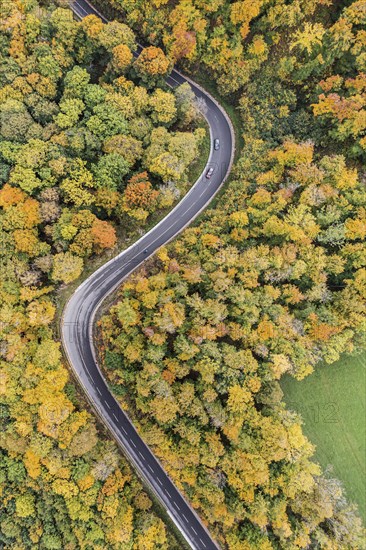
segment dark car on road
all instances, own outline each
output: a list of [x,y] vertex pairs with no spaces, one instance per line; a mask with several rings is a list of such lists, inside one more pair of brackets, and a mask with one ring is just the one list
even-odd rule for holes
[[209,179],[210,179],[214,171],[214,168],[211,167],[211,169],[210,167],[206,173],[206,178]]
[[218,138],[217,137],[214,141],[214,148],[215,150],[219,150],[220,146],[220,142]]

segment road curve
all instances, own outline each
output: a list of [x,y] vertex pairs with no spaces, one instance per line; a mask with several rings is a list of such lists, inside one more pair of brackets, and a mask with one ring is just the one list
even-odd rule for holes
[[[154,455],[138,434],[130,420],[111,393],[98,365],[93,344],[93,328],[95,315],[103,300],[120,285],[122,281],[159,248],[177,235],[207,206],[222,185],[230,171],[234,152],[234,134],[229,118],[216,101],[199,86],[174,69],[166,82],[173,88],[188,81],[197,97],[204,100],[207,107],[206,118],[210,129],[211,143],[211,153],[207,164],[202,174],[186,195],[168,215],[134,244],[98,269],[78,287],[67,303],[63,312],[60,330],[64,350],[74,374],[83,388],[90,402],[131,463],[148,486],[152,490],[192,549],[197,550],[219,550],[218,544],[214,541],[196,513],[181,494]],[[99,16],[103,21],[108,22],[87,0],[74,0],[69,3],[75,15],[79,18],[92,14]],[[214,173],[209,181],[204,175],[209,167],[214,167]],[[214,151],[212,145],[215,138],[220,138],[220,150]]]

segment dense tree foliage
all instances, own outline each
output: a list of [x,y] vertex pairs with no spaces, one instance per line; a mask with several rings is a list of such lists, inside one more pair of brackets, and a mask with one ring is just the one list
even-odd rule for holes
[[176,481],[219,533],[224,531],[229,548],[242,548],[240,541],[252,541],[252,547],[304,548],[309,544],[321,547],[358,548],[361,540],[357,524],[343,503],[339,485],[320,476],[319,468],[309,460],[314,449],[302,434],[299,418],[284,409],[277,380],[287,371],[299,378],[306,376],[320,359],[332,363],[343,351],[352,351],[363,335],[365,287],[364,262],[361,258],[365,226],[362,220],[365,191],[353,169],[347,169],[343,158],[324,156],[319,163],[313,160],[313,145],[287,141],[280,147],[251,157],[238,179],[231,183],[224,206],[208,213],[199,227],[188,229],[176,243],[160,250],[154,262],[123,285],[121,298],[102,322],[105,344],[108,348],[104,363],[124,405],[136,415],[145,437]]
[[[323,475],[311,458],[314,448],[302,433],[300,418],[283,405],[278,381],[285,371],[301,379],[322,359],[331,364],[343,352],[358,349],[365,340],[362,326],[365,297],[365,192],[361,163],[365,157],[365,1],[249,0],[230,2],[223,0],[110,0],[124,15],[125,23],[114,21],[104,26],[98,17],[88,17],[78,24],[67,9],[41,10],[35,0],[16,0],[2,5],[0,91],[0,224],[1,238],[0,375],[1,469],[0,546],[7,548],[175,549],[176,543],[152,509],[150,500],[114,445],[100,432],[69,379],[52,328],[57,306],[55,290],[79,277],[89,258],[115,246],[118,230],[141,229],[155,211],[168,207],[186,186],[188,166],[197,158],[204,135],[198,107],[188,85],[172,91],[163,83],[174,62],[217,83],[219,91],[236,104],[241,123],[244,146],[223,200],[173,244],[160,250],[156,257],[122,287],[117,302],[101,322],[104,345],[103,362],[116,394],[168,471],[219,540],[233,550],[320,548],[338,550],[363,548],[363,532],[353,508],[346,501],[339,483]],[[129,25],[150,43],[135,60],[135,36]]]
[[299,416],[285,408],[278,380],[286,372],[301,380],[322,360],[330,364],[344,352],[355,352],[364,346],[366,200],[362,162],[365,157],[365,1],[343,3],[326,1],[260,2],[139,1],[113,0],[112,5],[121,7],[126,19],[153,44],[166,47],[168,57],[195,71],[198,63],[206,68],[210,79],[217,81],[221,94],[236,94],[237,110],[241,117],[243,149],[234,170],[233,180],[217,205],[203,215],[201,221],[172,244],[161,249],[153,260],[122,286],[114,306],[99,322],[104,341],[103,364],[116,394],[175,481],[206,520],[215,536],[232,550],[322,548],[342,550],[363,548],[364,534],[354,509],[347,502],[339,482],[323,474],[311,458],[315,449],[303,435]]
[[[280,118],[293,124],[290,116],[306,101],[306,106],[301,116],[316,114],[316,118],[311,118],[313,129],[303,128],[309,138],[316,129],[324,134],[323,144],[332,142],[333,148],[346,145],[348,157],[365,159],[366,142],[365,87],[366,57],[365,50],[365,1],[339,2],[332,0],[273,0],[247,0],[232,2],[217,0],[206,2],[198,0],[140,0],[133,2],[129,0],[95,0],[101,5],[110,4],[121,11],[128,22],[150,43],[163,46],[172,62],[179,62],[184,68],[200,74],[203,67],[207,72],[207,81],[215,79],[221,94],[232,96],[234,92],[246,99],[253,86],[253,80],[272,66],[269,77],[264,82],[259,78],[255,85],[256,90],[250,100],[261,102],[264,93],[272,99],[262,106],[266,111],[260,122],[271,130],[271,125]],[[272,80],[270,88],[265,89],[268,80]]]
[[[58,303],[56,297],[57,285],[70,283],[79,277],[88,258],[116,245],[116,227],[125,232],[143,225],[151,213],[171,205],[186,181],[188,167],[198,153],[205,131],[196,128],[200,115],[189,88],[184,86],[175,93],[166,88],[156,88],[156,74],[149,76],[150,65],[133,60],[134,34],[126,25],[116,22],[104,26],[98,18],[90,17],[78,24],[67,9],[37,10],[37,2],[16,1],[2,4],[0,94],[0,230],[1,234],[0,331],[0,477],[1,483],[0,548],[84,549],[124,548],[139,549],[174,548],[176,543],[152,508],[152,504],[136,477],[117,449],[97,428],[92,416],[85,410],[63,364],[59,343],[54,337],[52,328]],[[164,155],[179,159],[179,169],[168,175]],[[164,75],[169,68],[160,49],[155,48]],[[190,155],[186,157],[184,145],[190,143]]]

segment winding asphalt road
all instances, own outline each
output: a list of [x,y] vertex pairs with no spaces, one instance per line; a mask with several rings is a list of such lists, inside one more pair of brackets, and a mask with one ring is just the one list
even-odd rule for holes
[[[65,306],[61,323],[61,338],[65,352],[74,373],[84,390],[90,402],[129,460],[166,510],[169,516],[193,550],[215,550],[219,548],[195,512],[175,486],[157,459],[138,434],[130,420],[111,393],[97,363],[93,342],[93,328],[95,315],[103,300],[120,285],[122,281],[159,248],[177,235],[199,214],[212,199],[224,182],[231,168],[234,150],[234,135],[229,118],[215,100],[200,87],[174,69],[166,82],[173,88],[188,80],[197,98],[205,100],[207,108],[205,116],[209,125],[211,138],[211,152],[208,163],[200,177],[185,196],[167,216],[133,245],[97,270],[78,287]],[[94,7],[85,0],[75,0],[69,3],[75,15],[79,18],[92,14],[99,16],[103,21],[108,22]],[[212,145],[215,138],[220,138],[220,150],[214,151]],[[215,169],[211,179],[204,177],[209,166]],[[142,50],[140,46],[136,56]]]

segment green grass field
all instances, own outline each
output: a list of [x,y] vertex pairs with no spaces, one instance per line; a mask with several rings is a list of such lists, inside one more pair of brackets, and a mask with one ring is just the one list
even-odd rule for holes
[[288,407],[300,413],[304,421],[303,430],[312,443],[316,445],[317,450],[314,459],[320,463],[323,469],[332,466],[332,476],[342,480],[348,499],[358,505],[361,517],[366,524],[366,432],[365,428],[366,412],[366,353],[355,357],[345,356],[340,360],[332,365],[322,365],[316,368],[315,372],[300,382],[286,375],[280,384],[284,393],[284,399]]

